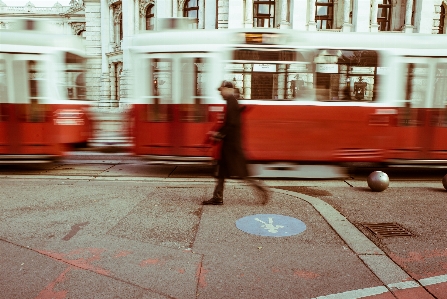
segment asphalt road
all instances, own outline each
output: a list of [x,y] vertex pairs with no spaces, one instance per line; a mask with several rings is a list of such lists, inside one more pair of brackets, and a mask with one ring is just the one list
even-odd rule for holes
[[271,201],[265,206],[259,204],[257,194],[241,181],[231,180],[226,184],[224,206],[201,206],[201,201],[210,198],[214,184],[211,167],[193,167],[148,165],[127,155],[84,154],[69,157],[57,163],[34,166],[0,166],[1,201],[0,212],[0,298],[310,298],[331,299],[368,298],[372,299],[395,298],[447,298],[447,193],[441,182],[445,170],[385,169],[390,177],[390,185],[384,192],[371,192],[365,180],[372,168],[350,169],[347,177],[328,180],[263,180],[271,189]]

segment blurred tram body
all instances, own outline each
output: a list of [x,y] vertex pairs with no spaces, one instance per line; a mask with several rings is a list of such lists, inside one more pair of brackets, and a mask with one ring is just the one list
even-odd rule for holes
[[88,111],[89,104],[86,100],[85,75],[85,49],[82,41],[79,37],[53,34],[44,28],[46,24],[41,21],[29,19],[17,21],[14,30],[1,30],[0,59],[0,163],[25,163],[50,161],[59,157],[74,146],[78,144],[85,144],[91,136],[92,126]]
[[163,162],[200,163],[212,161],[215,156],[215,147],[205,142],[205,134],[217,126],[222,119],[225,104],[216,89],[223,79],[234,82],[240,93],[240,105],[244,105],[244,144],[248,160],[255,165],[267,165],[271,169],[292,169],[295,165],[340,164],[351,162],[369,162],[391,164],[447,165],[447,38],[436,35],[402,34],[385,33],[369,34],[250,29],[246,30],[208,31],[204,30],[186,31],[176,30],[142,34],[134,38],[131,48],[134,64],[134,123],[135,153],[154,161]]

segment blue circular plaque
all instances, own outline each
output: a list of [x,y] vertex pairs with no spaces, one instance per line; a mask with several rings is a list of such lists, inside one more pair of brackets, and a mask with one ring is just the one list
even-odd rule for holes
[[263,236],[276,237],[284,237],[299,234],[306,230],[306,226],[304,222],[292,217],[274,214],[259,214],[255,215],[252,215],[241,218],[236,221],[236,227],[241,230],[247,233]]

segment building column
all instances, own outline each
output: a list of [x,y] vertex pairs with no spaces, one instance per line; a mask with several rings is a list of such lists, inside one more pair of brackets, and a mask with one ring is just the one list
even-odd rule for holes
[[378,32],[379,30],[378,31],[379,26],[377,21],[378,9],[378,0],[372,0],[371,7],[371,18],[370,31],[373,32]]
[[434,0],[417,0],[415,10],[414,8],[415,14],[415,25],[414,23],[415,30],[414,32],[420,33],[431,34],[433,25],[433,17],[435,13]]
[[87,68],[86,76],[87,98],[92,100],[99,101],[101,97],[101,84],[102,62],[101,30],[101,5],[100,0],[84,0],[85,8],[86,34],[86,51],[89,61]]
[[130,52],[128,48],[128,43],[130,42],[130,38],[135,34],[134,26],[135,18],[135,11],[134,7],[137,0],[125,0],[122,2],[123,30],[123,39],[122,43],[123,57],[123,68],[120,80],[120,101],[124,103],[129,103],[129,97],[131,93],[131,88],[132,84],[131,79],[131,59]]
[[280,10],[281,16],[281,20],[279,26],[280,29],[287,29],[290,27],[290,23],[288,20],[288,0],[281,0],[281,8],[280,6],[281,12]]
[[245,100],[246,99],[251,99],[251,92],[252,66],[251,64],[244,64],[243,84],[242,91]]
[[245,0],[245,12],[244,27],[247,28],[253,28],[253,0]]
[[411,22],[412,16],[413,4],[413,0],[406,0],[406,8],[405,17],[405,21],[404,30],[403,28],[404,33],[413,33],[414,26],[413,25]]
[[110,80],[109,71],[108,58],[106,54],[109,48],[109,27],[110,21],[109,16],[109,8],[107,0],[101,0],[101,33],[102,55],[101,73],[102,71],[101,78],[101,96],[100,100],[102,103],[106,103],[110,102]]
[[204,29],[205,27],[205,9],[204,0],[199,0],[198,3],[199,8],[198,15],[198,23],[197,28],[200,29]]
[[278,72],[277,81],[277,95],[276,95],[278,100],[282,100],[287,99],[286,88],[286,65],[284,64],[279,64],[277,67]]
[[[353,13],[352,22],[353,31],[358,32],[369,32],[370,30],[370,15],[371,7],[370,0],[354,0],[353,5],[353,10],[352,8]],[[377,17],[377,12],[376,15]]]
[[117,100],[116,97],[116,87],[117,89],[116,82],[116,65],[115,63],[111,63],[109,66],[109,74],[110,79],[109,83],[110,95],[110,105]]
[[301,30],[306,30],[307,26],[306,21],[307,17],[308,5],[308,1],[306,0],[291,0],[291,23],[292,29]]
[[244,26],[244,5],[243,0],[229,0],[228,19],[228,27],[229,29],[234,28],[243,28]]
[[216,18],[217,16],[216,12],[217,8],[217,4],[215,0],[204,0],[205,6],[204,11],[205,9],[205,29],[217,29],[217,22]]
[[183,17],[183,8],[181,4],[183,4],[183,1],[178,0],[174,0],[174,4],[175,8],[173,6],[173,9],[177,10],[177,13],[173,12],[173,17]]
[[315,13],[316,9],[316,4],[315,6],[316,0],[309,0],[309,21],[307,25],[307,30],[310,31],[316,31]]
[[352,1],[348,0],[344,0],[343,3],[343,20],[342,31],[345,32],[349,32],[352,30],[352,26],[349,21],[349,15],[351,10],[350,3]]

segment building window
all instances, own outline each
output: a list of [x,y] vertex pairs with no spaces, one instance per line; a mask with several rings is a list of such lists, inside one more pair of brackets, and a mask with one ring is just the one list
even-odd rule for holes
[[444,5],[441,5],[440,15],[440,19],[439,28],[438,34],[442,34],[446,33],[445,30],[445,25],[446,13],[446,9]]
[[273,28],[275,23],[275,1],[273,0],[265,0],[263,1],[254,1],[253,6],[254,12],[253,14],[254,18],[253,23],[253,27],[258,27]]
[[193,20],[194,20],[195,24],[194,27],[197,28],[198,26],[198,15],[199,9],[198,4],[198,0],[186,0],[184,4],[183,15],[185,17],[187,17]]
[[146,30],[154,30],[154,5],[152,4],[150,5],[149,5],[146,11]]
[[121,2],[113,7],[113,15],[114,35],[115,49],[113,50],[118,51],[121,47],[121,42],[123,38],[123,26],[122,13],[122,9]]
[[333,0],[316,0],[315,6],[316,4],[315,18],[317,25],[317,29],[332,29],[333,27]]
[[391,13],[392,5],[391,0],[382,0],[383,2],[378,4],[378,11],[377,20],[379,28],[379,31],[390,31],[391,25]]

